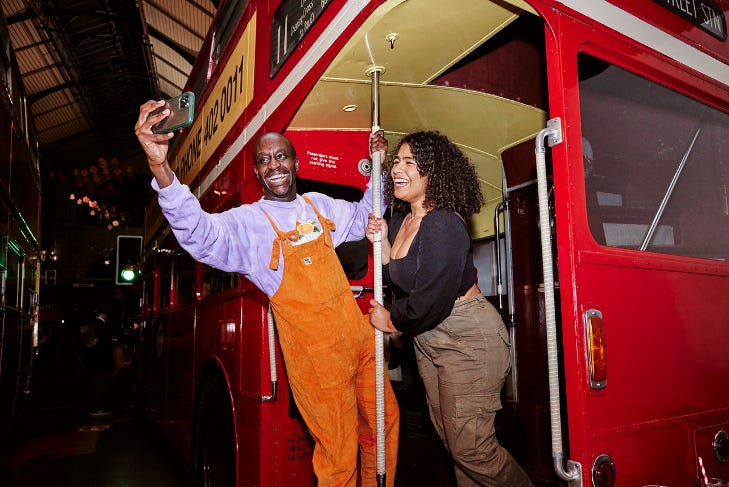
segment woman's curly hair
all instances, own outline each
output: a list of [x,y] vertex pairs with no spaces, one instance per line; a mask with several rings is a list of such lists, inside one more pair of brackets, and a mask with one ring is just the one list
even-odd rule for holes
[[[479,212],[484,203],[483,197],[475,168],[458,147],[445,136],[436,131],[422,131],[409,134],[402,138],[392,154],[396,154],[403,144],[408,144],[418,167],[419,174],[429,178],[423,207],[429,211],[435,209],[445,209],[454,211],[467,221],[474,214]],[[391,155],[385,167],[387,171],[384,190],[388,204],[396,210],[406,213],[411,210],[409,204],[394,197],[394,188],[391,170],[393,164]]]

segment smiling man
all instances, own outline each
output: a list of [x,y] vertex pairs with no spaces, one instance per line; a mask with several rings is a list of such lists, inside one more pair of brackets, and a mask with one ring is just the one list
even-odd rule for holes
[[[333,247],[344,242],[363,239],[372,202],[371,181],[359,203],[335,199],[320,193],[296,194],[298,162],[293,144],[280,133],[265,133],[254,145],[254,171],[263,188],[264,196],[256,202],[219,213],[206,213],[187,186],[177,180],[167,161],[168,143],[173,134],[153,134],[150,128],[167,114],[148,115],[164,101],[150,101],[141,106],[135,131],[154,177],[152,187],[159,193],[158,202],[180,245],[197,260],[224,271],[241,273],[268,295],[275,319],[290,385],[297,405],[315,441],[313,464],[319,486],[356,486],[358,455],[361,461],[362,485],[376,485],[376,437],[374,332],[357,305]],[[386,479],[388,487],[394,485],[398,440],[399,411],[389,381],[385,381]]]
[[298,169],[298,159],[292,143],[285,137],[277,133],[266,133],[258,140],[254,147],[254,171],[264,188],[264,198],[269,200],[290,201],[296,198],[296,173]]

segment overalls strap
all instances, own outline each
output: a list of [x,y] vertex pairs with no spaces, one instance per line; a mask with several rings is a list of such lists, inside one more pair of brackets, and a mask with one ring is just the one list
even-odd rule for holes
[[331,220],[323,216],[318,210],[315,205],[313,205],[307,196],[302,196],[305,201],[310,205],[316,214],[319,220],[328,230],[332,231],[336,229],[335,223]]
[[290,241],[295,242],[299,239],[296,229],[288,232],[282,232],[276,225],[268,213],[264,210],[262,210],[264,214],[268,219],[277,235],[277,239],[274,239],[271,258],[269,265],[270,269],[277,270],[278,268],[279,257],[281,252],[281,242],[287,243]]
[[[273,270],[277,270],[281,251],[281,245],[289,244],[289,242],[296,242],[299,238],[299,234],[296,228],[290,231],[286,232],[281,231],[276,225],[268,213],[264,210],[262,210],[264,214],[268,219],[277,235],[277,237],[273,242],[271,259],[268,267]],[[333,221],[323,216],[311,202],[307,196],[303,196],[304,201],[311,206],[323,227],[330,231],[335,230],[336,226]]]

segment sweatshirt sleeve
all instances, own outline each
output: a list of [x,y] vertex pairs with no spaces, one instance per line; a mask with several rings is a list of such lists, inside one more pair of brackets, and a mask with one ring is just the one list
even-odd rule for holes
[[390,310],[392,322],[399,331],[416,334],[430,330],[440,324],[451,312],[458,295],[459,287],[470,246],[470,237],[463,221],[454,212],[434,210],[422,220],[417,239],[417,260],[413,289],[404,291],[408,293],[407,297],[395,299]]
[[256,237],[259,233],[255,227],[256,223],[260,223],[262,218],[249,218],[246,214],[252,210],[246,205],[223,212],[213,214],[205,212],[201,207],[197,198],[192,194],[187,186],[182,184],[175,178],[172,184],[161,190],[154,180],[151,185],[158,193],[159,205],[179,243],[194,259],[224,271],[250,274],[253,262],[258,258],[252,250],[256,247]]

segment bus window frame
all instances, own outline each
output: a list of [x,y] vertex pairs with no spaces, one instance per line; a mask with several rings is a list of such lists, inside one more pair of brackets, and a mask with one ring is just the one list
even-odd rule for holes
[[[200,55],[196,61],[186,84],[186,88],[195,93],[196,101],[196,110],[200,109],[206,101],[203,97],[209,95],[207,88],[210,84],[211,80],[215,79],[221,66],[225,66],[231,54],[230,50],[226,51],[225,47],[232,41],[237,39],[244,32],[236,32],[238,24],[243,25],[239,20],[246,10],[249,3],[248,0],[224,2],[223,9],[217,11],[205,40],[199,51],[208,55]],[[213,59],[217,52],[223,52],[222,56]],[[223,35],[219,38],[221,31]]]
[[[3,294],[4,298],[3,303],[6,308],[20,309],[21,303],[20,287],[22,283],[23,261],[23,253],[21,248],[9,238],[6,247],[6,261],[5,270],[3,278]],[[11,290],[8,285],[8,281],[14,282],[14,290]]]
[[158,313],[168,313],[174,308],[173,273],[173,259],[172,255],[165,255],[164,258],[159,260],[157,264],[158,283],[156,286],[157,291],[156,296],[156,301],[158,304]]
[[[582,144],[569,141],[580,141],[582,136],[582,114],[580,110],[579,78],[577,58],[579,54],[587,54],[698,102],[725,113],[729,113],[729,104],[721,98],[725,93],[719,83],[685,67],[659,53],[648,52],[635,46],[630,40],[616,37],[601,30],[596,30],[575,21],[568,30],[574,35],[563,35],[561,49],[564,90],[560,106],[567,106],[574,114],[566,118],[563,137],[568,142],[561,147],[557,146],[551,151],[554,158],[567,157],[568,164],[555,162],[555,179],[566,180],[556,173],[566,167],[569,174],[566,179],[578,182],[577,194],[573,184],[572,194],[565,197],[576,210],[571,217],[578,254],[589,259],[588,255],[609,255],[628,265],[646,265],[657,268],[690,266],[695,269],[698,264],[703,272],[716,272],[717,266],[728,265],[718,260],[606,246],[597,243],[589,229],[586,206],[584,167],[582,160]],[[559,226],[569,224],[557,218],[557,235],[566,234],[566,229]],[[559,189],[555,195],[558,201],[561,197]],[[555,107],[555,101],[550,98],[550,106]],[[638,256],[640,264],[635,261]],[[577,32],[583,29],[590,31]]]
[[[174,309],[180,306],[189,305],[194,303],[199,299],[200,293],[198,283],[198,264],[191,255],[184,250],[180,249],[179,251],[175,252],[172,258],[172,275],[174,295],[173,304],[170,309]],[[192,295],[186,297],[183,301],[181,290],[185,288],[180,285],[180,278],[185,276],[191,277],[185,287],[191,283],[192,285]],[[189,271],[189,267],[193,267],[190,275]],[[183,266],[185,270],[178,270]]]

